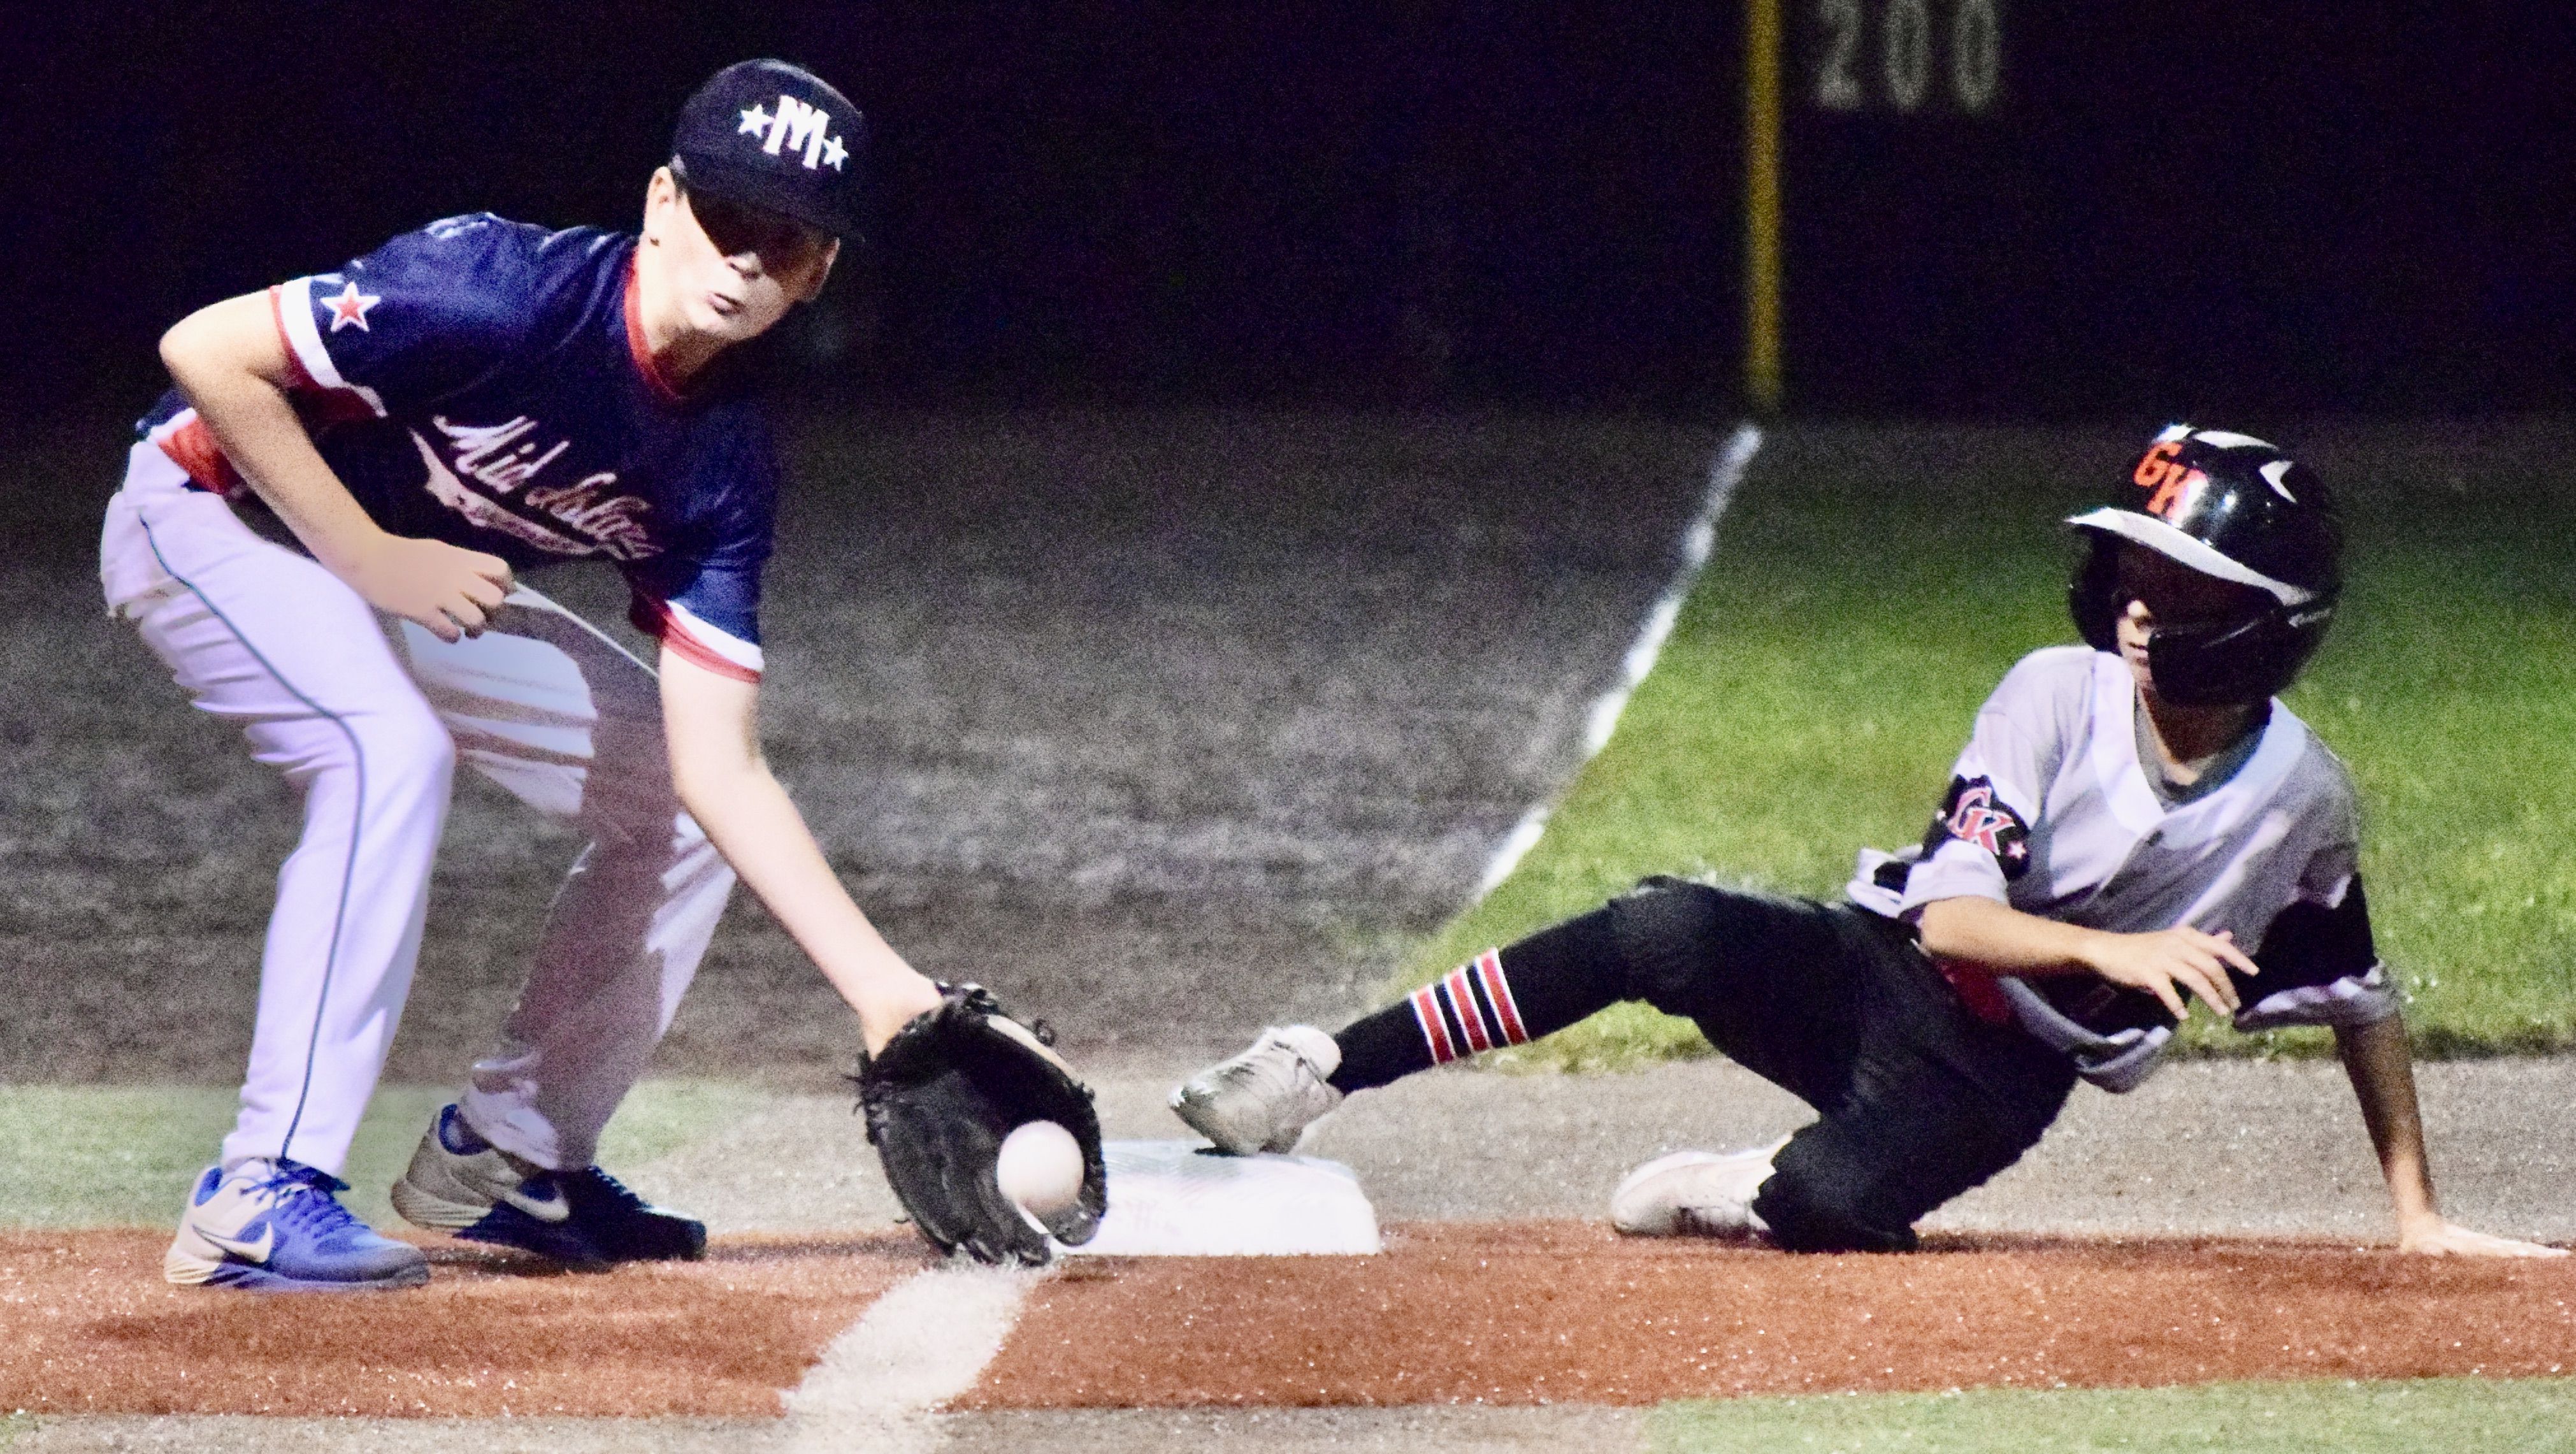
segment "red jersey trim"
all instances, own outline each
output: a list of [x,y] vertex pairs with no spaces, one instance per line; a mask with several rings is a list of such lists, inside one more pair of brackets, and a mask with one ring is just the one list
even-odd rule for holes
[[683,401],[683,396],[662,372],[647,346],[640,309],[640,249],[644,244],[638,240],[639,256],[630,259],[623,301],[623,315],[630,352],[640,374],[651,391],[665,404],[677,404]]
[[756,684],[763,678],[760,671],[732,660],[692,636],[666,603],[638,594],[630,599],[629,621],[638,629],[695,666],[731,680]]
[[[200,488],[228,499],[245,489],[247,483],[231,464],[211,430],[196,411],[189,408],[151,432],[150,440]],[[298,356],[284,320],[283,286],[272,285],[265,292],[288,373],[286,388],[290,393],[310,393],[319,389]]]
[[266,290],[272,318],[289,373],[288,389],[293,392],[312,392],[322,388],[303,364],[285,320],[284,285],[273,285]]

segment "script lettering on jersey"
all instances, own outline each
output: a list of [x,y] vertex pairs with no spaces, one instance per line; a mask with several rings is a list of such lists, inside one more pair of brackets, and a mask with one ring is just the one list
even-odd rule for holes
[[660,551],[647,537],[645,526],[636,517],[649,510],[649,503],[633,495],[604,493],[617,482],[614,472],[599,472],[569,487],[542,487],[528,491],[526,501],[601,542],[604,551],[619,560],[640,559]]
[[1940,813],[1935,820],[1927,853],[1942,837],[1967,842],[1991,854],[2008,880],[2020,877],[2031,866],[2027,827],[2013,810],[1996,795],[1990,779],[1980,776],[1973,778],[1954,778]]
[[[568,438],[540,451],[537,422],[523,415],[492,425],[461,424],[433,415],[431,423],[443,436],[453,459],[444,459],[416,430],[411,434],[426,469],[425,486],[438,502],[476,524],[552,553],[575,556],[601,554],[622,562],[646,559],[662,551],[640,518],[651,510],[648,500],[613,491],[618,479],[614,471],[600,471],[568,486],[536,486],[537,476],[572,446]],[[538,520],[505,503],[515,494],[519,505],[544,516]]]
[[456,452],[454,466],[457,472],[505,496],[520,487],[570,447],[570,440],[562,440],[541,454],[534,454],[534,443],[519,443],[539,426],[532,420],[522,415],[496,426],[456,425],[439,416],[433,422],[446,434]]

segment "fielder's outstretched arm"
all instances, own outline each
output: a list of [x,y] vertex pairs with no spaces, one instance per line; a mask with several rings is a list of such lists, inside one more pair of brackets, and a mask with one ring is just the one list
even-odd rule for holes
[[2387,1181],[2400,1229],[2401,1250],[2431,1255],[2564,1256],[2563,1250],[2472,1231],[2447,1221],[2438,1211],[2429,1172],[2411,1063],[2411,1051],[2402,1015],[2393,1014],[2369,1025],[2335,1028],[2337,1046]]
[[716,674],[665,647],[659,658],[661,692],[674,784],[681,801],[739,875],[858,1014],[867,1050],[874,1054],[909,1020],[941,1003],[935,984],[910,967],[884,940],[841,885],[791,800],[768,769],[757,738],[757,684]]

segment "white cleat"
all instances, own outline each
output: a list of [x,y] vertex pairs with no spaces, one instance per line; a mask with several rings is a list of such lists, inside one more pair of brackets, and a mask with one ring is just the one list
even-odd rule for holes
[[1701,1151],[1676,1152],[1634,1168],[1613,1193],[1610,1210],[1615,1229],[1623,1234],[1643,1236],[1697,1236],[1746,1240],[1767,1234],[1768,1228],[1750,1205],[1772,1173],[1773,1158],[1787,1138],[1768,1145],[1724,1154]]
[[1340,1063],[1339,1046],[1324,1031],[1303,1025],[1266,1029],[1249,1050],[1198,1072],[1174,1090],[1168,1103],[1178,1117],[1228,1155],[1293,1152],[1306,1127],[1339,1105],[1344,1094],[1327,1082]]

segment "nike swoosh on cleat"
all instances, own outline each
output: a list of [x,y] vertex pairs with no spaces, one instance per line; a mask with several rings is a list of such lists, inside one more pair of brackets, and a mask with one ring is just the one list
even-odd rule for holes
[[273,1249],[275,1240],[274,1227],[263,1219],[257,1223],[259,1237],[254,1243],[237,1235],[228,1236],[200,1227],[196,1229],[202,1238],[230,1255],[256,1263],[266,1263]]
[[570,1217],[570,1208],[560,1189],[549,1182],[545,1187],[546,1194],[542,1196],[533,1195],[525,1186],[500,1190],[499,1198],[538,1221],[549,1223],[562,1223]]

